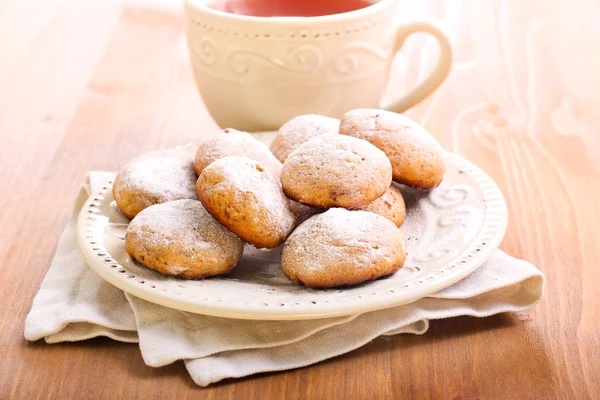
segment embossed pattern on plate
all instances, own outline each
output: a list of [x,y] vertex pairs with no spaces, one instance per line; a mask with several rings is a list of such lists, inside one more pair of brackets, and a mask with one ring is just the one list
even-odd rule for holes
[[[229,276],[200,280],[185,280],[162,275],[133,261],[125,251],[124,240],[128,219],[120,213],[112,196],[112,180],[90,197],[81,212],[78,221],[78,239],[82,253],[90,266],[103,278],[117,287],[142,299],[173,308],[201,314],[233,318],[270,320],[323,318],[361,313],[405,304],[434,293],[464,278],[482,264],[498,246],[505,232],[507,221],[507,211],[504,199],[498,187],[483,171],[458,155],[447,153],[448,170],[442,185],[430,192],[423,192],[400,186],[407,205],[407,217],[401,229],[406,235],[408,247],[408,257],[404,267],[391,276],[345,289],[316,290],[294,285],[283,274],[280,267],[281,247],[269,252],[260,251],[246,244],[242,261]],[[181,146],[181,151],[190,151],[190,146]]]

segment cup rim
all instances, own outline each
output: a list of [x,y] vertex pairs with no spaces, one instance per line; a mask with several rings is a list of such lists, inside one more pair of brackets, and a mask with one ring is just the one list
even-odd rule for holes
[[217,10],[210,7],[206,4],[208,0],[186,0],[187,4],[196,11],[200,11],[207,14],[222,18],[226,18],[239,21],[250,22],[258,22],[262,24],[277,23],[295,24],[328,22],[335,22],[374,14],[393,4],[397,0],[380,0],[366,7],[342,13],[319,16],[310,16],[306,17],[300,16],[280,16],[272,17],[254,16],[235,14]]

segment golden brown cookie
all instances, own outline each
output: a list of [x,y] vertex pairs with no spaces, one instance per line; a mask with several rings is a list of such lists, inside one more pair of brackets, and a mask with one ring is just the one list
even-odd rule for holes
[[287,158],[291,152],[304,143],[315,137],[325,133],[339,133],[340,119],[327,117],[319,115],[309,114],[299,116],[292,119],[282,126],[273,140],[270,146],[271,152],[283,163]]
[[290,208],[295,218],[295,226],[299,225],[311,217],[315,215],[325,211],[324,209],[308,206],[299,202],[290,199]]
[[225,157],[212,163],[203,170],[197,182],[197,194],[207,211],[222,224],[241,238],[256,247],[269,249],[274,248],[281,244],[291,232],[294,226],[294,216],[290,209],[289,200],[284,194],[279,184],[267,170],[259,163],[246,157]]
[[243,253],[243,243],[240,239],[217,222],[204,208],[198,200],[178,200],[149,207],[138,214],[128,226],[125,238],[126,250],[132,258],[150,268],[164,274],[196,279],[229,273],[238,263]]
[[386,218],[393,222],[397,227],[401,226],[405,218],[406,212],[405,203],[401,192],[392,184],[384,194],[384,195],[360,209],[360,210],[373,212]]
[[272,154],[267,146],[255,139],[248,133],[231,129],[225,129],[216,137],[201,144],[198,149],[194,161],[194,167],[198,177],[207,166],[218,159],[230,156],[246,157],[259,162],[271,172],[278,182],[282,166],[278,159]]
[[176,150],[165,150],[147,153],[128,162],[116,176],[113,187],[113,195],[119,208],[127,217],[131,219],[144,209],[152,205],[182,199],[197,199],[195,188],[196,178],[191,157],[184,152]]
[[354,285],[394,273],[403,266],[406,256],[406,248],[404,238],[399,229],[389,220],[375,213],[362,211],[354,211],[338,208],[334,208],[309,219],[298,227],[285,242],[282,255],[282,269],[286,276],[295,283],[315,288],[327,288]]
[[359,208],[371,202],[381,196],[390,187],[392,175],[390,162],[382,151],[365,141],[347,136],[335,134],[323,134],[305,143],[296,149],[286,160],[282,170],[281,181],[285,194],[292,199],[314,207],[327,208],[334,207]]
[[443,149],[437,141],[421,126],[403,115],[387,111],[372,109],[358,109],[346,113],[341,120],[340,133],[366,140],[385,152],[392,164],[394,180],[416,188],[428,190],[437,187],[444,178],[445,170],[445,162]]

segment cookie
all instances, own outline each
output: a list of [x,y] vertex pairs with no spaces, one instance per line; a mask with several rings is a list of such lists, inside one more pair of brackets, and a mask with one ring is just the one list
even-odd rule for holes
[[437,141],[421,126],[403,115],[387,111],[372,109],[358,109],[346,113],[342,118],[340,128],[340,134],[361,138],[368,141],[386,153],[391,162],[393,170],[393,180],[416,188],[428,190],[435,188],[442,182],[445,172],[445,162],[443,149]]
[[315,137],[325,133],[339,133],[340,120],[319,115],[309,114],[299,116],[292,119],[282,126],[273,140],[270,146],[271,151],[279,161],[283,163],[287,158],[297,147]]
[[323,134],[299,146],[286,160],[282,169],[281,182],[285,194],[292,199],[314,207],[327,208],[335,207],[354,208],[360,208],[380,197],[390,187],[392,176],[391,165],[384,153],[366,141],[338,134]]
[[217,222],[204,208],[198,200],[178,200],[149,207],[138,214],[128,227],[125,238],[126,251],[134,259],[147,267],[167,275],[197,279],[229,273],[238,263],[243,253],[243,243],[240,239]]
[[393,222],[397,227],[401,226],[405,218],[406,212],[405,203],[401,192],[392,184],[384,194],[384,195],[360,209],[360,210],[373,212],[386,218]]
[[295,218],[295,226],[299,225],[311,217],[315,215],[324,211],[324,209],[313,207],[308,206],[299,202],[293,200],[289,200],[290,204],[290,208]]
[[113,186],[113,195],[120,210],[130,219],[134,218],[139,212],[152,205],[183,199],[197,199],[195,188],[196,177],[191,156],[182,151],[174,150],[165,150],[147,153],[128,162],[116,176]]
[[216,137],[201,144],[196,153],[194,160],[194,168],[198,177],[207,166],[218,159],[230,156],[246,157],[259,162],[271,172],[278,182],[282,166],[278,159],[272,154],[267,146],[255,139],[248,133],[231,129],[225,129]]
[[282,254],[282,268],[284,273],[292,282],[315,288],[327,288],[354,285],[394,273],[403,266],[406,256],[406,247],[403,235],[391,221],[375,213],[363,211],[354,211],[338,208],[334,208],[309,219],[298,227],[285,242]]
[[284,194],[280,185],[263,165],[246,157],[226,157],[213,162],[203,170],[197,182],[197,194],[207,211],[222,224],[241,238],[254,246],[267,249],[274,248],[281,244],[291,232],[294,227],[295,217],[290,209],[289,200]]

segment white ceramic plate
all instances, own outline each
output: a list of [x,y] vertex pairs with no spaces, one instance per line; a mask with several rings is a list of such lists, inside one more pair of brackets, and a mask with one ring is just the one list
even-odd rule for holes
[[[497,247],[504,235],[507,223],[507,208],[502,194],[492,179],[476,166],[455,154],[447,153],[448,171],[441,186],[428,193],[400,187],[407,205],[407,217],[401,229],[406,235],[408,247],[408,257],[404,267],[391,276],[349,288],[325,290],[315,290],[292,284],[283,274],[280,267],[281,247],[267,253],[247,245],[241,262],[229,276],[199,280],[185,280],[162,275],[133,261],[125,251],[124,236],[129,220],[119,212],[112,195],[112,181],[108,182],[101,190],[90,197],[81,212],[78,221],[78,238],[81,250],[90,267],[111,284],[135,296],[164,306],[196,313],[231,318],[273,320],[323,318],[361,313],[405,304],[434,293],[462,279],[479,267]],[[191,151],[190,147],[182,146],[181,151]]]

